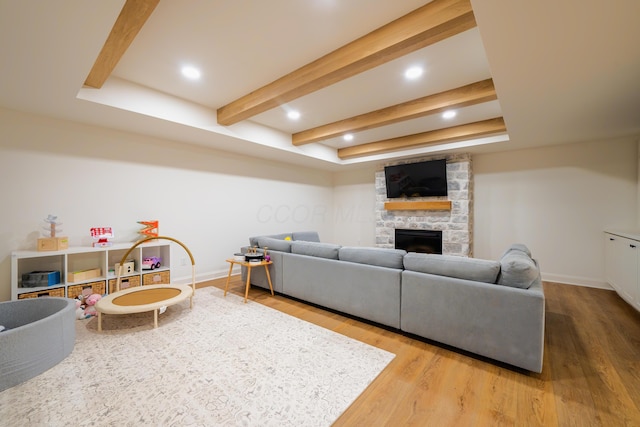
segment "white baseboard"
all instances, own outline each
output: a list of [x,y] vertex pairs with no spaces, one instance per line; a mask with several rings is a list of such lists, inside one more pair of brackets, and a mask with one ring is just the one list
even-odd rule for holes
[[[220,270],[211,272],[199,273],[201,274],[196,273],[196,283],[200,283],[208,281],[222,278],[226,278],[228,275],[228,269],[223,269],[225,270]],[[171,282],[177,284],[191,284],[191,276],[182,276],[184,277],[172,278]],[[232,271],[232,275],[240,275],[240,267],[235,265]]]
[[554,274],[546,273],[542,273],[542,280],[544,281],[560,283],[594,288],[610,290],[614,290],[611,286],[603,280],[594,280],[589,278],[573,276]]

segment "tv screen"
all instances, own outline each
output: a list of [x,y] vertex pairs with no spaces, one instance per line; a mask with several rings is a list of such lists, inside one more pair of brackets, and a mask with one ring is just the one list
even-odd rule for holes
[[441,196],[447,196],[446,159],[389,166],[385,166],[385,175],[387,198],[412,197]]

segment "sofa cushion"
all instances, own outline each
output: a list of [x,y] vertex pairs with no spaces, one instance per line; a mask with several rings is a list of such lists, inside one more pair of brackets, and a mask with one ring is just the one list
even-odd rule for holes
[[276,239],[280,240],[284,240],[288,237],[290,238],[287,240],[291,240],[292,233],[279,233],[281,234],[267,235],[250,237],[249,240],[250,246],[259,246],[258,241],[259,237],[267,237]]
[[500,261],[501,268],[499,277],[496,284],[507,286],[527,289],[538,280],[540,273],[536,262],[524,252],[519,250],[511,250],[504,255]]
[[338,245],[327,243],[300,241],[293,241],[291,244],[291,252],[297,254],[332,259],[338,259],[338,253],[341,245]]
[[339,260],[357,263],[374,265],[384,267],[401,269],[403,266],[403,258],[406,254],[406,251],[398,249],[361,247],[341,247],[339,253]]
[[464,257],[460,256],[428,254],[410,252],[404,258],[404,268],[408,270],[432,274],[488,283],[495,283],[500,269],[500,263],[496,261]]
[[272,237],[264,236],[258,236],[257,239],[257,246],[261,248],[266,248],[267,246],[268,250],[273,250],[283,252],[291,252],[291,247],[292,241],[280,239]]
[[319,234],[315,231],[303,231],[299,232],[293,232],[292,235],[292,240],[297,241],[320,242]]

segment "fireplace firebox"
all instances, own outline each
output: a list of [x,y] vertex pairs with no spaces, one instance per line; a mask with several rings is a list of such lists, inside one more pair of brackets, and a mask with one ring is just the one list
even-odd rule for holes
[[442,254],[442,231],[434,230],[395,229],[395,249],[403,249],[409,252],[416,252],[434,254]]

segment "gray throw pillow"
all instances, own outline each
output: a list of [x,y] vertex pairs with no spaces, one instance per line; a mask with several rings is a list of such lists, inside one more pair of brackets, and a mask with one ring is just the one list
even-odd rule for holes
[[531,256],[531,252],[526,245],[518,243],[514,243],[516,244],[512,244],[502,255],[501,258],[508,254],[511,251],[515,250],[520,251],[526,253],[530,258]]
[[343,261],[380,266],[382,267],[402,269],[403,265],[403,258],[407,252],[399,249],[360,247],[341,247],[339,255],[339,259]]
[[297,254],[332,259],[338,259],[338,254],[340,247],[340,245],[325,243],[301,241],[293,241],[291,244],[291,252]]
[[291,252],[291,247],[292,241],[288,240],[277,239],[272,237],[262,236],[257,238],[258,247],[263,248],[267,247],[269,251],[270,250],[278,251],[283,252]]
[[408,270],[468,280],[490,283],[495,283],[500,269],[500,263],[496,261],[464,257],[460,256],[428,254],[410,252],[404,258],[404,268]]
[[507,286],[528,289],[531,285],[537,281],[540,275],[539,269],[535,261],[524,252],[517,250],[511,250],[504,255],[500,261],[501,269],[497,284]]
[[259,238],[264,237],[275,238],[273,239],[284,240],[288,236],[291,240],[292,233],[279,233],[281,234],[269,235],[255,236],[249,238],[250,246],[255,247],[255,246],[259,246],[258,241]]
[[298,232],[293,232],[292,235],[292,240],[297,241],[320,242],[319,234],[315,231],[302,231]]

